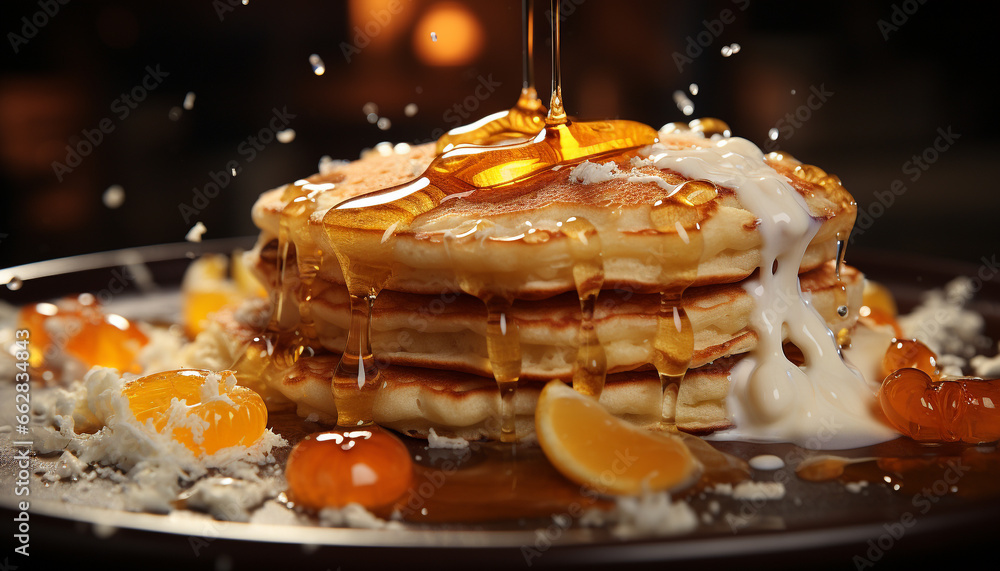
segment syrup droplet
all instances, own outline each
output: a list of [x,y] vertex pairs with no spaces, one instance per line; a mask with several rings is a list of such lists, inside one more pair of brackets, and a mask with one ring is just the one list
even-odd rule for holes
[[319,76],[324,74],[326,70],[325,65],[323,61],[319,55],[315,54],[311,54],[309,57],[309,62],[313,72],[315,75]]
[[438,153],[449,150],[460,144],[490,145],[518,139],[528,139],[538,134],[544,126],[546,110],[538,97],[534,84],[533,49],[533,2],[529,0],[522,0],[522,36],[523,48],[522,87],[520,95],[513,108],[487,116],[471,124],[453,129],[441,137],[436,144]]
[[123,203],[125,198],[125,193],[123,187],[120,185],[112,185],[106,189],[102,196],[102,200],[106,207],[113,209],[120,207]]
[[694,111],[694,103],[683,91],[677,90],[673,94],[673,100],[678,109],[685,115],[688,116],[692,115]]
[[[311,311],[315,277],[322,262],[322,254],[317,247],[302,240],[296,245],[295,236],[307,233],[305,229],[310,216],[317,206],[315,197],[321,192],[332,188],[332,184],[311,184],[305,181],[300,181],[295,184],[286,186],[283,193],[284,206],[279,216],[279,229],[275,264],[276,276],[271,293],[271,313],[264,329],[248,345],[232,367],[237,371],[237,378],[245,384],[250,385],[263,379],[281,379],[303,354],[311,355],[316,352],[313,346],[317,341]],[[293,290],[291,285],[298,282],[298,290]]]
[[338,426],[344,427],[373,425],[374,421],[373,407],[379,384],[379,372],[372,353],[370,335],[372,311],[377,295],[381,288],[374,283],[369,283],[372,288],[367,294],[358,295],[352,292],[350,296],[351,318],[346,347],[333,376],[332,387],[338,415]]
[[[846,254],[847,242],[842,233],[838,233],[837,238],[837,251],[835,263],[835,270],[836,282],[834,288],[834,299],[837,315],[842,318],[848,317],[849,311],[847,296],[847,287],[841,276]],[[838,347],[847,347],[850,343],[850,331],[846,327],[840,329],[836,332],[836,336],[838,343]]]

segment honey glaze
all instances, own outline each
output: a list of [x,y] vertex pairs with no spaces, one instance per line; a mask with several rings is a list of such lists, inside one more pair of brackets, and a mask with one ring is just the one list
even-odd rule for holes
[[[407,493],[398,499],[393,507],[403,520],[415,523],[482,523],[530,519],[551,520],[554,516],[563,515],[576,520],[590,510],[608,510],[614,506],[613,498],[601,490],[572,482],[555,469],[538,446],[521,444],[509,445],[487,442],[473,442],[465,449],[430,449],[419,440],[405,439],[414,462],[412,483]],[[719,451],[697,437],[681,434],[702,467],[701,476],[695,485],[677,493],[678,497],[691,497],[718,484],[736,484],[750,479],[750,471],[746,462],[734,456]]]
[[953,445],[931,448],[900,439],[875,448],[873,455],[853,458],[834,455],[820,455],[805,459],[796,468],[797,477],[808,482],[838,482],[853,489],[860,485],[883,486],[908,498],[907,508],[917,507],[924,513],[947,496],[978,499],[991,499],[1000,497],[1000,483],[995,476],[1000,467],[1000,454],[995,447]]
[[[325,212],[321,225],[335,253],[350,296],[351,318],[346,348],[332,376],[332,390],[338,414],[338,429],[332,433],[346,439],[357,427],[373,429],[373,403],[380,384],[370,339],[372,312],[379,293],[393,282],[397,238],[420,218],[448,200],[497,201],[533,191],[562,176],[557,167],[618,156],[642,148],[649,165],[679,173],[690,180],[673,188],[649,209],[652,226],[664,239],[684,242],[680,255],[654,252],[675,277],[663,284],[653,355],[664,388],[680,382],[690,364],[694,347],[693,328],[680,303],[685,290],[694,282],[705,250],[701,227],[707,206],[720,192],[710,180],[751,180],[747,188],[735,188],[742,203],[760,216],[764,245],[758,289],[801,299],[796,278],[802,253],[820,226],[809,215],[793,188],[766,163],[758,148],[732,136],[724,122],[708,119],[667,127],[663,133],[684,138],[683,144],[660,153],[657,132],[645,125],[627,121],[576,122],[565,115],[559,75],[558,4],[553,5],[553,91],[545,118],[529,79],[514,110],[445,135],[439,143],[440,153],[418,179],[342,201]],[[455,468],[453,475],[414,468],[415,483],[425,479],[434,489],[424,494],[417,485],[396,504],[411,521],[470,521],[502,519],[506,514],[551,515],[554,507],[578,504],[587,495],[560,476],[538,448],[492,447],[478,450],[489,469]],[[750,402],[748,417],[738,419],[737,426],[763,427],[764,437],[779,438],[785,433],[802,434],[788,420],[803,403],[809,417],[820,418],[833,407],[835,420],[862,418],[866,402],[857,387],[840,392],[842,381],[862,380],[840,360],[839,347],[819,315],[805,308],[780,316],[790,325],[805,368],[834,370],[813,386],[821,396],[832,396],[828,409],[804,404],[794,383],[803,384],[804,373],[783,355],[781,324],[756,323],[759,332],[767,331],[759,353],[744,362],[752,364],[751,381],[735,391]],[[581,310],[574,388],[595,398],[602,392],[608,365],[593,322],[594,309],[604,278],[601,240],[595,227],[580,216],[562,222]],[[514,403],[521,370],[521,352],[517,322],[509,318],[514,296],[497,276],[464,273],[456,272],[462,290],[481,299],[486,307],[487,354],[498,389],[501,441],[516,442]],[[698,438],[682,437],[706,470],[695,489],[749,479],[747,463],[721,453]],[[288,471],[297,479],[303,470],[309,489],[333,486],[308,479],[333,469],[315,462]],[[300,300],[312,296],[308,285],[317,265],[307,259],[299,262]],[[275,329],[291,332],[282,320],[285,293],[275,297]],[[278,260],[288,259],[290,227],[281,226]],[[444,240],[472,240],[489,225],[479,221],[468,231]],[[343,457],[346,452],[330,449],[324,462]],[[307,314],[296,323],[307,331],[311,320]],[[354,440],[359,454],[371,439]],[[309,208],[311,198],[307,195],[295,208]],[[797,247],[785,252],[787,238]],[[775,216],[791,209],[793,216]]]
[[483,298],[487,307],[487,350],[493,375],[500,393],[501,440],[505,442],[513,442],[517,440],[515,422],[516,415],[515,406],[516,390],[521,371],[521,355],[519,333],[516,321],[508,317],[511,306],[511,300],[505,296],[485,294]]
[[413,482],[407,493],[397,501],[395,508],[404,520],[417,523],[477,523],[532,518],[550,518],[556,514],[566,514],[575,519],[581,517],[586,509],[611,507],[609,500],[594,491],[569,481],[556,470],[537,446],[518,444],[473,443],[465,450],[431,449],[411,441],[411,454],[421,458],[414,463]]

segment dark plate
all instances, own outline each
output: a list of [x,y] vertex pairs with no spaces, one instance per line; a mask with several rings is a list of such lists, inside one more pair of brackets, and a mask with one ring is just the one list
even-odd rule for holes
[[[76,507],[42,497],[33,503],[30,512],[30,559],[14,553],[15,542],[0,556],[25,569],[53,565],[107,568],[134,564],[139,567],[228,569],[296,566],[321,569],[571,567],[645,567],[663,569],[675,564],[703,568],[881,568],[938,564],[951,566],[992,547],[1000,519],[1000,487],[974,494],[924,494],[919,487],[898,490],[874,481],[860,491],[847,491],[840,482],[811,483],[799,480],[790,468],[756,475],[757,479],[783,479],[787,489],[783,500],[765,502],[710,496],[691,499],[700,514],[714,498],[721,503],[721,513],[712,522],[685,536],[626,541],[616,540],[603,530],[562,529],[548,521],[495,527],[470,526],[393,531],[254,525]],[[87,290],[121,304],[157,299],[151,313],[172,311],[168,301],[193,256],[206,252],[228,252],[253,245],[252,238],[190,244],[186,243],[139,248],[49,261],[0,271],[0,284],[15,276],[23,281],[19,289],[0,293],[4,300],[17,305]],[[892,289],[904,311],[919,302],[921,294],[962,274],[973,279],[978,291],[973,307],[987,318],[987,332],[994,340],[1000,332],[1000,288],[987,263],[980,267],[890,253],[851,251],[849,262]],[[0,520],[7,522],[5,537],[13,536],[16,516],[13,478],[16,473],[8,432],[0,435],[3,445]],[[958,455],[966,448],[921,448],[908,441],[896,441],[875,449],[849,451],[845,456]],[[784,457],[800,452],[786,445],[718,443],[719,447],[744,458],[768,452]]]

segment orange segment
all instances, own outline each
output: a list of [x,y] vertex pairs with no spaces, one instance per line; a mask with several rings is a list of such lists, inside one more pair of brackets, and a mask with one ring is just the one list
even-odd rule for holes
[[355,502],[367,508],[385,507],[408,491],[412,478],[412,461],[406,447],[398,438],[376,426],[368,426],[364,428],[336,430],[311,435],[296,445],[289,456],[285,473],[291,500],[308,508],[342,507]]
[[[172,438],[183,444],[195,454],[213,454],[224,447],[253,444],[265,431],[267,419],[267,410],[261,397],[251,389],[233,384],[232,371],[222,371],[216,385],[205,385],[213,371],[197,369],[181,369],[153,374],[133,380],[126,385],[123,391],[137,420],[144,425],[150,418],[157,433],[170,430]],[[200,442],[188,426],[170,426],[169,408],[175,398],[185,403],[187,417],[197,416],[204,428]]]
[[630,495],[650,491],[676,490],[693,483],[701,468],[680,437],[647,431],[612,415],[594,399],[578,393],[561,381],[553,380],[546,385],[540,395],[536,411],[536,430],[539,442],[548,459],[566,478],[604,493]]

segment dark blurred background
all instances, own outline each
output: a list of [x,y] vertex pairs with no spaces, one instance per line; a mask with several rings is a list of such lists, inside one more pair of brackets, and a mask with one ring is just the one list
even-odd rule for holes
[[[206,225],[205,239],[255,234],[248,211],[258,193],[317,171],[321,156],[350,160],[381,141],[426,142],[446,129],[514,105],[521,83],[521,9],[519,0],[284,0],[213,0],[162,2],[107,0],[6,0],[2,6],[0,70],[0,267],[81,253],[182,240],[197,220]],[[703,116],[721,117],[739,134],[766,148],[779,148],[840,176],[870,219],[859,227],[853,247],[886,249],[974,262],[997,253],[997,117],[994,92],[997,7],[996,3],[895,1],[795,2],[733,0],[698,2],[563,0],[563,80],[567,111],[581,118],[628,118],[656,125]],[[548,1],[536,1],[536,82],[543,100],[550,96]],[[294,129],[291,142],[276,141],[275,130]],[[326,71],[316,74],[309,55],[318,54]]]

